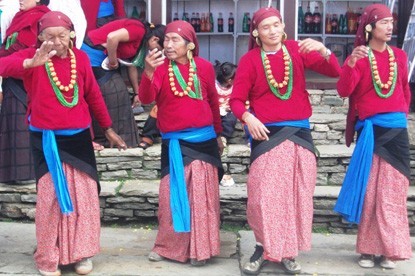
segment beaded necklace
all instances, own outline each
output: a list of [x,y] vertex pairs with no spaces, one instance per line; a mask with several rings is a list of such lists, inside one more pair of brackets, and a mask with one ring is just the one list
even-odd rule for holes
[[[196,73],[196,65],[193,58],[192,60],[191,58],[189,66],[189,77],[187,83],[185,81],[175,61],[171,60],[169,63],[168,72],[171,90],[174,94],[176,96],[180,97],[187,96],[191,98],[198,99],[202,99],[202,95],[200,92],[200,83]],[[175,84],[174,77],[177,79],[183,91],[178,91]],[[195,91],[192,91],[192,85],[194,82]]]
[[[368,56],[371,67],[372,79],[373,84],[377,95],[381,98],[388,98],[393,95],[396,83],[397,73],[397,65],[393,51],[388,45],[387,48],[389,55],[389,75],[388,80],[386,84],[382,83],[379,73],[376,59],[371,48],[369,48]],[[382,91],[383,89],[390,90],[385,94],[383,94]]]
[[[261,50],[261,56],[264,69],[267,79],[268,84],[271,90],[275,96],[282,100],[287,100],[291,98],[292,92],[292,81],[293,77],[292,76],[293,72],[292,67],[292,61],[287,49],[286,49],[285,45],[282,45],[284,65],[284,78],[282,82],[278,83],[273,76],[271,67],[270,62],[265,52],[266,51]],[[285,94],[281,94],[279,90],[288,85],[287,90]]]
[[[76,81],[77,74],[76,65],[76,59],[73,50],[69,49],[71,60],[70,59],[71,67],[71,79],[69,84],[65,87],[59,80],[58,76],[51,59],[48,60],[45,64],[46,71],[51,84],[57,98],[60,103],[64,106],[71,108],[77,105],[79,97],[78,85]],[[74,89],[73,96],[68,96],[63,94],[62,92],[67,92],[72,89]],[[72,102],[68,102],[65,98],[69,99],[73,99]]]

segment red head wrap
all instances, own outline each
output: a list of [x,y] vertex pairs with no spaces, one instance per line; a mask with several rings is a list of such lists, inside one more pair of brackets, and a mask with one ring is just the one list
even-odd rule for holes
[[265,19],[273,16],[277,16],[281,21],[282,23],[282,18],[280,12],[276,9],[272,7],[268,7],[266,8],[262,8],[255,12],[253,16],[252,21],[250,28],[250,34],[249,47],[248,51],[254,48],[259,47],[257,43],[255,37],[253,37],[252,32],[255,29],[257,29],[259,24]]
[[382,4],[373,4],[368,6],[364,9],[364,10],[363,14],[361,16],[358,29],[356,35],[355,41],[354,43],[354,47],[360,46],[366,44],[365,35],[365,29],[366,25],[373,23],[374,23],[380,20],[388,17],[392,17],[392,15],[388,7]]
[[61,12],[57,11],[50,11],[41,17],[38,24],[38,32],[41,33],[45,28],[52,27],[63,27],[71,31],[75,29],[74,28],[73,24],[68,16]]
[[198,56],[199,52],[199,46],[193,26],[189,23],[185,21],[179,20],[166,24],[165,34],[170,33],[176,33],[186,40],[194,43],[195,44],[195,48],[193,51],[193,56]]

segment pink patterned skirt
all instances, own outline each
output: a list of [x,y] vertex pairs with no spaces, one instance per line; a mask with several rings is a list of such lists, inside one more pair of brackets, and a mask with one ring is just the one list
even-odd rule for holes
[[392,260],[402,260],[411,258],[412,254],[407,212],[407,198],[409,181],[406,177],[377,155],[374,155],[372,166],[367,187],[361,220],[358,230],[356,252],[363,254],[383,255]]
[[257,158],[251,165],[247,183],[248,193],[247,216],[248,222],[255,235],[256,241],[262,244],[264,248],[264,258],[271,261],[280,262],[282,258],[293,258],[299,255],[299,250],[311,250],[311,239],[313,212],[313,197],[316,181],[317,168],[315,155],[308,150],[290,141],[286,140],[275,148]]
[[195,160],[185,167],[185,176],[190,207],[191,225],[191,233],[176,233],[173,228],[170,204],[170,187],[169,175],[163,177],[160,183],[158,218],[159,223],[158,232],[153,251],[164,257],[181,262],[186,262],[190,257],[199,260],[205,260],[220,254],[220,238],[219,234],[220,218],[219,190],[218,175],[217,168],[210,164],[199,160]]
[[34,257],[38,269],[46,271],[56,271],[59,265],[65,265],[78,262],[83,258],[95,256],[100,250],[100,210],[97,183],[85,173],[78,170],[64,162],[63,167],[68,182],[69,190],[72,202],[75,211],[69,215],[65,215],[61,214],[55,192],[50,172],[41,178],[37,186],[37,192],[36,215],[35,219],[36,229],[37,247]]

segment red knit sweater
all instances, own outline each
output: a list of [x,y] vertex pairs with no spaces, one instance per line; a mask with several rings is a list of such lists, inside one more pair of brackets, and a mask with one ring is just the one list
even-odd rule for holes
[[[376,94],[373,83],[369,59],[365,58],[358,60],[356,64],[353,68],[347,65],[349,57],[345,62],[337,86],[338,92],[341,97],[351,97],[351,105],[349,110],[351,118],[358,116],[361,120],[379,113],[392,112],[401,112],[408,113],[410,104],[411,93],[408,82],[407,57],[404,51],[395,47],[392,47],[398,67],[398,72],[395,89],[392,95],[388,98],[381,98]],[[385,84],[389,76],[389,55],[387,50],[381,52],[373,51],[378,65],[378,69],[382,82]],[[382,93],[386,93],[385,89]]]
[[[157,120],[158,126],[161,132],[166,132],[177,131],[189,128],[209,126],[213,124],[216,133],[221,133],[222,129],[219,111],[218,97],[215,85],[215,73],[212,64],[202,58],[196,57],[195,61],[197,69],[197,75],[199,79],[203,96],[203,100],[193,99],[187,96],[181,97],[175,96],[171,90],[168,74],[168,67],[169,61],[167,58],[164,63],[156,69],[152,80],[151,81],[144,72],[139,89],[139,97],[143,104],[148,104],[156,100],[158,108]],[[185,65],[177,64],[180,71],[185,81],[188,81],[189,69],[189,63]],[[179,84],[175,79],[176,88],[180,91],[182,91]],[[194,92],[194,86],[192,88]]]
[[[336,57],[332,54],[328,61],[316,51],[305,54],[299,53],[298,42],[289,40],[284,42],[292,60],[293,72],[293,80],[292,95],[290,99],[286,100],[281,100],[274,95],[269,87],[260,54],[260,48],[256,48],[248,52],[242,57],[238,66],[234,82],[233,91],[231,97],[231,107],[233,112],[237,118],[242,119],[242,115],[246,110],[245,103],[249,99],[251,112],[263,123],[278,122],[290,120],[300,120],[309,118],[312,114],[312,110],[305,84],[305,67],[322,74],[332,77],[338,77],[340,72],[340,67]],[[282,49],[276,53],[268,55],[272,69],[273,75],[277,82],[281,82],[284,76],[283,53]],[[281,94],[285,94],[287,90],[287,86],[279,90]]]
[[[33,126],[43,129],[62,129],[85,128],[91,124],[90,108],[101,127],[109,127],[112,123],[100,90],[98,85],[94,77],[87,55],[83,52],[74,48],[73,50],[76,57],[77,81],[79,88],[79,100],[77,105],[72,108],[64,107],[58,100],[53,89],[44,66],[40,66],[28,69],[23,69],[23,61],[27,58],[33,58],[36,48],[29,48],[0,59],[0,75],[4,77],[11,77],[23,79],[24,85],[28,95],[28,108],[27,113]],[[65,85],[69,83],[71,74],[70,69],[70,57],[62,58],[55,56],[52,59],[59,80]],[[73,96],[73,89],[67,92],[68,97]]]

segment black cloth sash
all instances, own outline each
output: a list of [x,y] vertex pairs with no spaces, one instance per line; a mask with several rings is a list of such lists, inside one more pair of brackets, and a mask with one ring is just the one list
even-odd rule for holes
[[100,86],[104,85],[106,82],[110,80],[113,75],[117,72],[117,70],[113,70],[107,71],[100,67],[92,67],[94,75],[99,85]]
[[24,88],[23,81],[18,79],[10,78],[6,78],[4,79],[3,80],[3,87],[6,89],[4,90],[9,89],[18,100],[27,108],[27,94]]
[[[87,174],[98,183],[98,193],[100,190],[99,180],[98,176],[95,156],[92,144],[90,130],[87,129],[79,133],[71,136],[55,135],[59,153],[62,163],[66,163]],[[42,132],[38,132],[30,131],[30,136],[35,168],[36,181],[38,182],[40,178],[49,172],[43,151],[42,138]]]
[[[374,153],[378,155],[406,177],[410,180],[411,173],[410,168],[410,152],[409,139],[407,129],[397,128],[386,128],[378,126],[374,126],[374,135],[375,139],[374,146]],[[361,130],[358,133],[358,137],[360,136]]]
[[[181,148],[184,166],[189,165],[192,161],[196,160],[200,160],[206,162],[215,166],[218,168],[218,183],[222,178],[224,172],[222,164],[219,153],[218,146],[216,138],[200,143],[192,143],[181,140],[179,140],[180,146]],[[169,174],[169,140],[164,139],[162,140],[161,161],[161,173],[162,177],[163,177]]]
[[286,126],[281,127],[273,126],[269,126],[267,127],[270,132],[268,135],[270,140],[266,141],[252,140],[251,145],[251,164],[257,158],[261,155],[269,151],[288,139],[289,140],[309,150],[313,153],[315,153],[315,149],[310,130],[309,129]]

